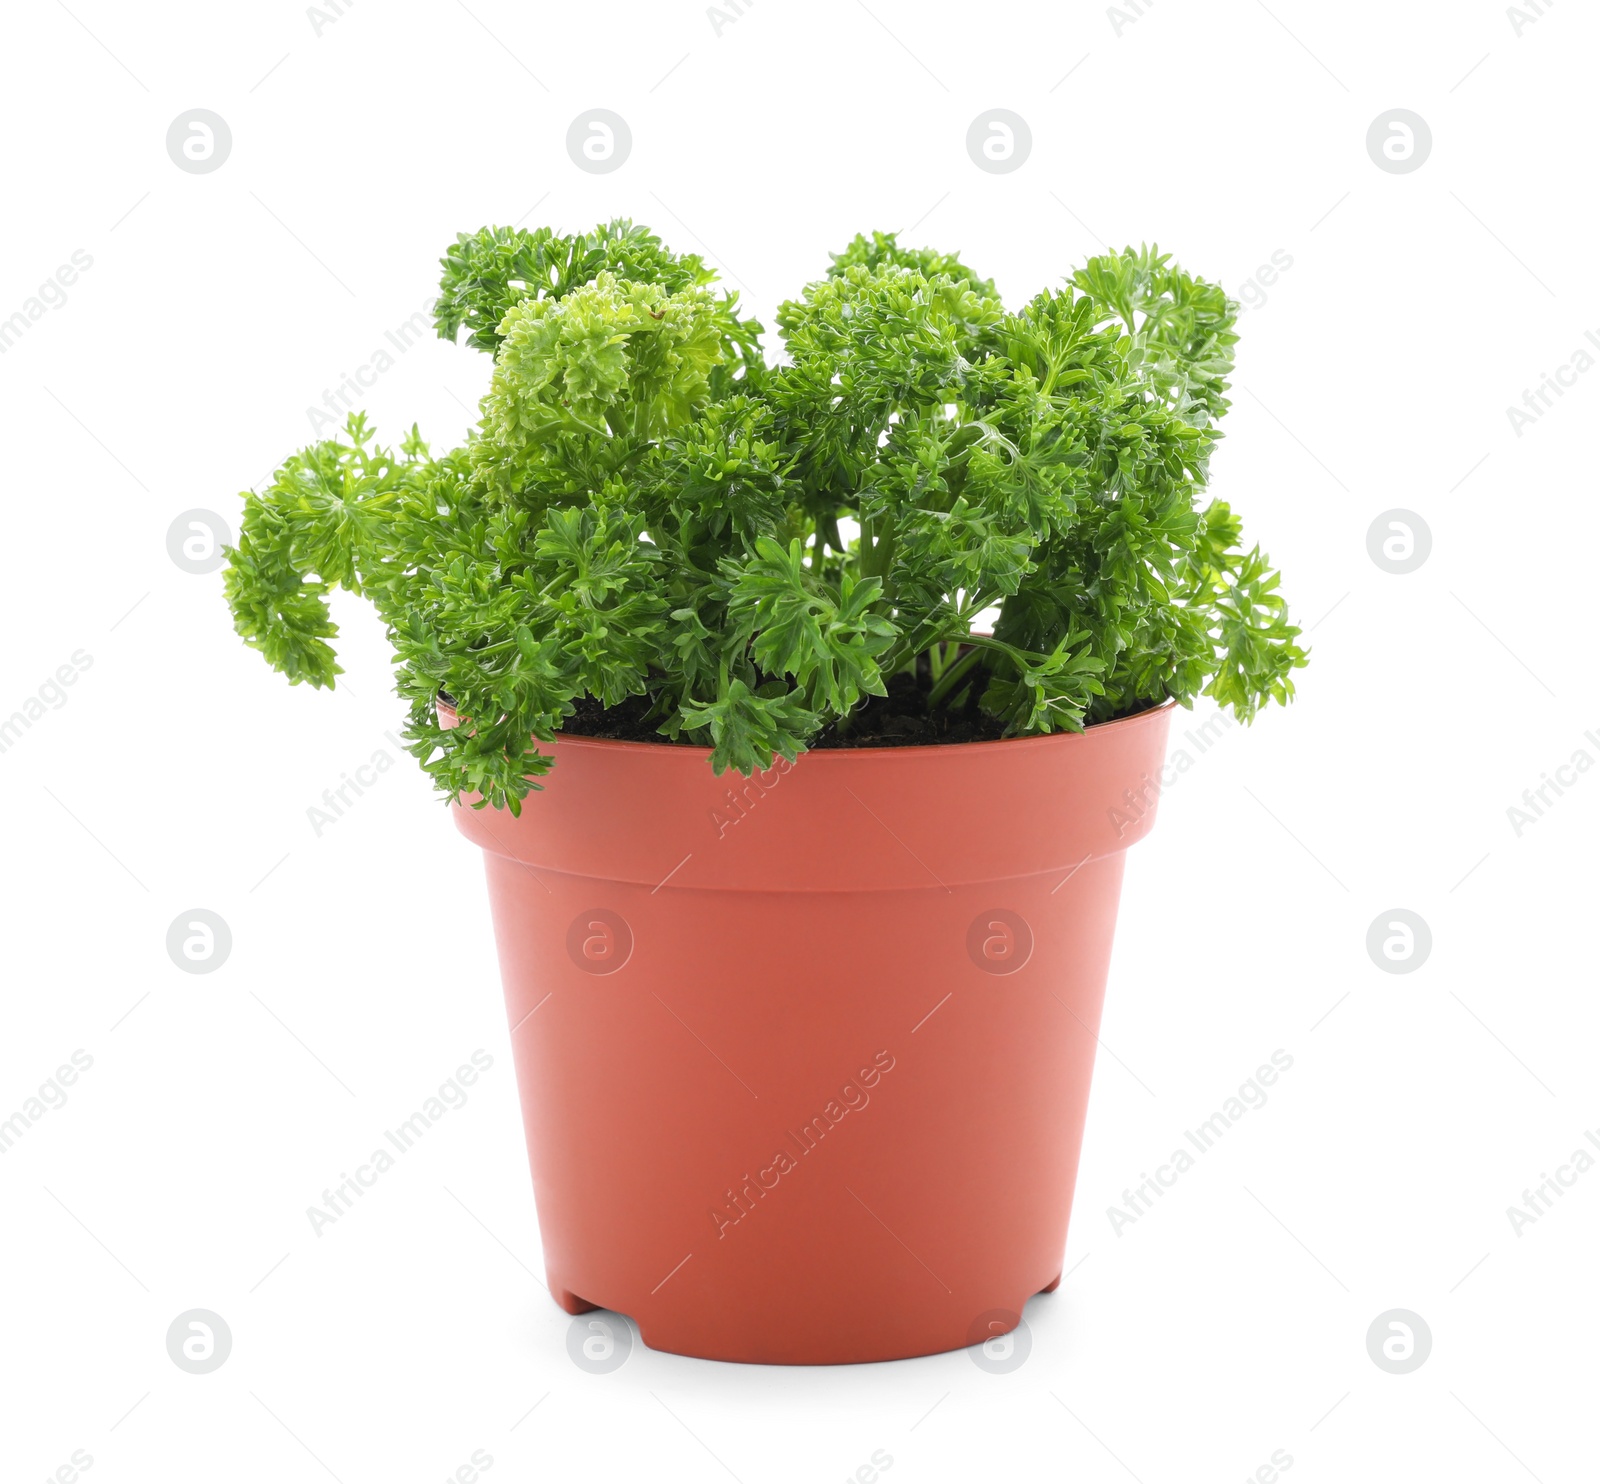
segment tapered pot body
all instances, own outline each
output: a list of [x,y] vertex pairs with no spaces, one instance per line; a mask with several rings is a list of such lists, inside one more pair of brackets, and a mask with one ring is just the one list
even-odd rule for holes
[[751,778],[712,774],[705,749],[568,738],[553,743],[556,766],[520,813],[457,806],[459,828],[483,849],[551,1294],[573,1314],[595,1306],[631,1316],[647,1346],[693,1356],[770,1364],[878,1361],[960,1348],[1009,1332],[1028,1297],[1059,1281],[1127,848],[1152,825],[1171,707],[1166,706],[1082,733],[955,746],[816,751]]

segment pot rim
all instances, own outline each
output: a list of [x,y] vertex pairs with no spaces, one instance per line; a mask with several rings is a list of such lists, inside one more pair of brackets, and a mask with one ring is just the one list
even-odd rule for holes
[[[951,754],[984,756],[1002,748],[1014,750],[1024,746],[1061,745],[1064,741],[1143,722],[1158,714],[1177,708],[1178,699],[1170,697],[1135,714],[1091,724],[1081,732],[1061,731],[985,741],[857,747],[833,747],[803,750],[800,755],[809,762],[836,754],[855,759],[878,756],[887,757],[923,754]],[[709,759],[714,748],[666,741],[648,742],[557,733],[552,742],[538,742],[538,746],[604,750],[665,753]],[[454,708],[441,700],[435,702],[440,711],[457,716]],[[782,755],[774,754],[774,767]]]

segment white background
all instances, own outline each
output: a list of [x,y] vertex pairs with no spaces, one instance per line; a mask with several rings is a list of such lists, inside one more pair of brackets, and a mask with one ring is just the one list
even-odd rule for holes
[[[578,6],[364,0],[319,30],[300,5],[29,1],[6,8],[0,320],[81,248],[94,265],[0,357],[5,476],[0,718],[82,650],[93,663],[0,758],[5,936],[0,1119],[82,1048],[94,1066],[0,1158],[0,1476],[40,1481],[83,1449],[95,1480],[441,1481],[483,1449],[498,1476],[839,1481],[883,1449],[896,1480],[1242,1481],[1282,1449],[1300,1481],[1592,1479],[1600,1169],[1518,1235],[1505,1212],[1600,1127],[1592,932],[1597,769],[1516,835],[1506,810],[1600,730],[1593,652],[1594,374],[1518,434],[1505,411],[1600,329],[1594,273],[1595,15],[1576,3],[1516,24],[1501,3],[1315,5],[1308,0],[1053,6],[761,0],[729,25],[687,0]],[[1293,260],[1242,320],[1239,371],[1213,482],[1273,557],[1314,651],[1294,706],[1227,733],[1165,797],[1156,833],[1131,856],[1076,1207],[1062,1290],[1028,1305],[1032,1355],[1012,1374],[988,1375],[965,1352],[857,1369],[740,1368],[644,1351],[597,1377],[567,1359],[567,1317],[547,1298],[480,862],[406,758],[318,838],[306,813],[400,721],[376,619],[345,603],[340,691],[292,690],[233,636],[216,575],[189,575],[166,555],[168,525],[196,506],[237,524],[238,495],[312,434],[306,410],[430,298],[445,243],[487,222],[579,228],[627,213],[718,265],[765,321],[859,229],[961,251],[1017,305],[1104,246],[1154,240],[1235,293],[1278,251]],[[365,405],[391,440],[415,419],[440,447],[463,437],[489,361],[429,339],[378,379]],[[495,1061],[470,1098],[338,1225],[314,1237],[305,1210],[478,1047]],[[1117,1236],[1105,1212],[1279,1047],[1294,1068],[1156,1208]],[[596,106],[628,119],[633,153],[614,174],[584,174],[565,152],[568,124]],[[196,906],[224,917],[234,946],[217,973],[182,974],[164,949],[169,923]],[[223,1315],[234,1347],[219,1371],[194,1377],[167,1358],[166,1328],[191,1307]],[[1396,906],[1425,918],[1434,946],[1416,973],[1381,973],[1364,947],[1370,923]],[[966,154],[967,126],[997,106],[1028,120],[1032,154],[1011,174],[985,174]],[[233,151],[213,174],[180,172],[164,148],[169,124],[198,107],[228,121]],[[1423,516],[1434,546],[1420,570],[1396,577],[1368,557],[1367,528],[1395,506]],[[1397,106],[1428,121],[1433,149],[1420,170],[1388,174],[1366,152],[1368,125]],[[1368,1325],[1394,1307],[1423,1316],[1433,1349],[1419,1370],[1393,1376],[1368,1358]]]

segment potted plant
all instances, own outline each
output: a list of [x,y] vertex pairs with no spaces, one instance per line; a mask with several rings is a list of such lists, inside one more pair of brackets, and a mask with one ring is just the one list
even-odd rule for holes
[[958,258],[860,236],[777,317],[787,356],[778,367],[705,265],[628,222],[573,236],[495,228],[459,238],[444,257],[437,329],[494,357],[480,424],[461,448],[436,456],[413,430],[396,451],[377,446],[364,420],[292,457],[246,505],[225,585],[239,633],[292,681],[332,687],[337,673],[326,593],[335,585],[369,597],[388,627],[408,744],[484,853],[551,1292],[573,1314],[599,1305],[632,1316],[649,1346],[714,1359],[800,1363],[878,1360],[959,1348],[1010,1330],[1029,1296],[1058,1282],[1126,848],[1152,825],[1171,707],[1205,693],[1247,721],[1266,700],[1288,701],[1303,655],[1267,562],[1205,485],[1233,356],[1235,304],[1149,247],[1098,258],[1015,313]]

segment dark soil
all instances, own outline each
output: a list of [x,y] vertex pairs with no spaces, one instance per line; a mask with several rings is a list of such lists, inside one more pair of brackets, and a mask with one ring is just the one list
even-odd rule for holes
[[931,685],[924,657],[916,678],[902,672],[887,679],[887,696],[871,698],[849,718],[848,729],[841,732],[836,725],[827,726],[810,745],[812,749],[915,746],[1001,740],[1003,724],[979,710],[974,699],[958,711],[943,707],[930,713],[926,698]]
[[[830,724],[810,745],[813,749],[916,746],[999,740],[1004,732],[1001,724],[978,709],[974,698],[958,711],[943,707],[930,713],[925,700],[931,685],[925,656],[916,678],[902,672],[886,681],[887,696],[871,698],[851,716],[846,730]],[[562,725],[564,734],[627,741],[667,743],[647,718],[651,706],[647,697],[635,696],[607,709],[590,696],[576,700],[574,714]]]
[[670,740],[657,732],[655,724],[646,720],[652,702],[647,696],[630,696],[617,706],[607,708],[592,696],[585,695],[574,699],[574,713],[562,723],[561,734],[616,740],[669,744]]

